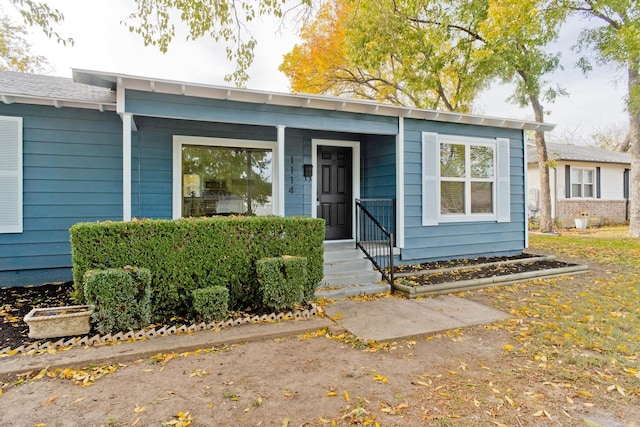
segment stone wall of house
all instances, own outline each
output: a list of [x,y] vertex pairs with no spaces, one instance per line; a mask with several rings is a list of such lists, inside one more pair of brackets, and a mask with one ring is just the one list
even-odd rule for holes
[[572,220],[576,217],[588,217],[590,225],[611,224],[619,224],[627,222],[626,217],[627,202],[624,200],[608,200],[596,199],[586,200],[567,199],[558,201],[558,219],[562,227],[573,227],[575,222]]

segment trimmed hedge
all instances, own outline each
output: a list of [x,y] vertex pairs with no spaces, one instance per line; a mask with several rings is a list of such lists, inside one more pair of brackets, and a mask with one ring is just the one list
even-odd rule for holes
[[139,269],[131,267],[126,267],[122,269],[89,270],[83,275],[84,287],[84,295],[87,302],[95,306],[92,317],[96,324],[98,330],[102,333],[109,333],[137,329],[149,326],[151,319],[150,291],[151,275],[148,269]]
[[228,310],[229,292],[227,288],[223,286],[213,286],[205,288],[192,290],[193,302],[193,309],[197,320],[203,322],[209,322],[222,320],[227,314]]
[[70,227],[75,296],[79,303],[83,302],[83,275],[90,269],[120,268],[129,264],[151,270],[152,306],[155,321],[177,316],[188,316],[192,313],[190,305],[193,290],[210,286],[223,285],[229,289],[229,310],[245,310],[254,308],[261,303],[261,295],[256,277],[256,260],[284,255],[307,257],[307,280],[304,284],[304,299],[310,301],[323,276],[323,255],[324,223],[322,219],[295,217],[215,217],[211,218],[190,218],[175,220],[135,220],[127,222],[80,223]]
[[307,259],[304,257],[282,256],[283,257],[268,258],[257,261],[256,267],[258,280],[261,286],[263,304],[269,309],[280,310],[287,308],[291,308],[298,304],[304,302],[304,284],[307,280]]

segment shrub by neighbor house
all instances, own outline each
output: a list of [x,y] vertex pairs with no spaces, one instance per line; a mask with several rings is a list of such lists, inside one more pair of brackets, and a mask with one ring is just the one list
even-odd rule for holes
[[177,316],[189,317],[193,315],[191,304],[193,290],[218,285],[225,286],[229,291],[229,310],[254,308],[261,303],[262,296],[256,276],[256,264],[259,259],[288,255],[307,257],[307,278],[303,285],[303,300],[311,301],[323,275],[324,220],[320,219],[297,217],[214,217],[210,218],[188,218],[176,220],[135,220],[128,222],[78,223],[70,228],[75,294],[78,303],[84,302],[83,289],[85,272],[92,269],[121,268],[130,264],[151,271],[151,303],[154,322]]

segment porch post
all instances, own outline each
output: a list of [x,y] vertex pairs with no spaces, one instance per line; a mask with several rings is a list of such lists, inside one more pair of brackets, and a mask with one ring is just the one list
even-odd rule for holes
[[277,125],[277,139],[276,162],[276,167],[277,179],[273,181],[277,182],[277,186],[275,189],[274,200],[275,198],[275,210],[274,214],[285,217],[285,194],[284,190],[285,186],[285,125]]
[[131,145],[132,119],[132,113],[122,113],[123,129],[123,148],[122,152],[123,160],[123,171],[122,175],[123,183],[122,193],[123,201],[123,221],[131,221],[132,214],[131,213]]
[[404,152],[405,148],[404,131],[404,117],[398,117],[398,133],[396,137],[396,211],[395,213],[396,217],[395,238],[397,247],[404,248],[405,230],[404,212],[405,200],[404,185],[405,159]]

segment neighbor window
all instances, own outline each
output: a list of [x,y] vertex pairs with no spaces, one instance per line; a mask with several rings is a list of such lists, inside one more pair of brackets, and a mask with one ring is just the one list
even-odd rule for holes
[[594,198],[594,176],[595,174],[594,169],[586,168],[570,168],[571,178],[571,198]]
[[[266,147],[261,147],[256,143],[240,141],[212,139],[211,143],[206,145],[185,143],[179,144],[180,156],[180,200],[182,217],[193,217],[223,215],[273,215],[273,149]],[[216,145],[223,142],[231,145]]]
[[18,117],[0,116],[0,233],[21,233],[23,229],[23,172],[22,167],[23,161],[22,118]]
[[440,215],[459,215],[494,214],[495,174],[495,145],[480,145],[471,143],[449,142],[444,140],[439,144],[440,152]]
[[470,221],[488,221],[507,222],[511,220],[510,207],[510,140],[505,138],[494,139],[440,134],[423,131],[422,138],[422,224],[426,226],[435,225],[443,222]]

